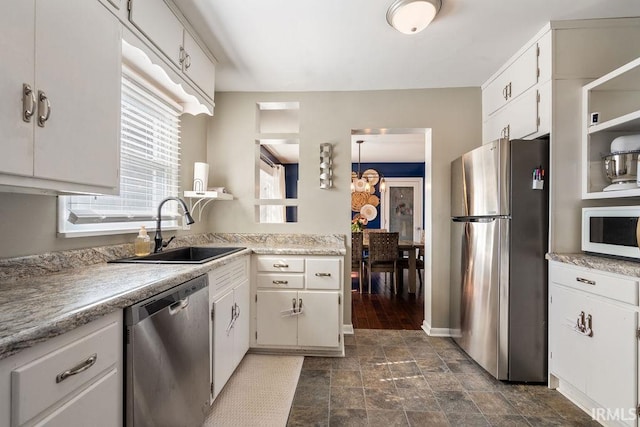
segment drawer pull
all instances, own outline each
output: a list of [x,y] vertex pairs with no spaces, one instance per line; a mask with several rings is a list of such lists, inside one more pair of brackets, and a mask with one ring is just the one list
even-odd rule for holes
[[327,273],[319,272],[314,274],[316,275],[314,276],[323,277],[330,277],[331,275],[331,273]]
[[576,277],[576,281],[582,283],[595,286],[596,284],[596,282],[591,280],[580,277]]
[[281,263],[280,263],[273,264],[273,267],[276,268],[287,268],[290,266],[287,264]]
[[278,285],[284,285],[288,284],[288,281],[286,280],[273,280],[272,283]]
[[97,354],[93,354],[88,358],[84,361],[80,363],[72,368],[61,373],[56,376],[56,383],[59,383],[72,376],[80,373],[88,369],[96,363],[97,359]]

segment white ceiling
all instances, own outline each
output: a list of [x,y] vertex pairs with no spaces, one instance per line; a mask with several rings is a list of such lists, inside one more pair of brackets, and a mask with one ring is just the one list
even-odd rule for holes
[[425,163],[425,132],[416,130],[412,133],[399,133],[387,132],[376,134],[356,135],[352,135],[351,139],[352,155],[352,162],[358,163],[358,144],[355,142],[359,140],[365,141],[361,144],[361,162],[382,163],[413,162]]
[[[216,71],[216,91],[343,91],[453,87],[479,87],[509,58],[550,20],[583,19],[587,18],[640,16],[640,0],[444,0],[441,10],[429,27],[417,35],[402,35],[387,24],[386,13],[393,0],[174,0],[218,60]],[[367,135],[362,151],[362,161],[424,161],[424,135]],[[352,140],[354,161],[357,157],[356,135]],[[400,141],[404,145],[402,150],[393,149]]]
[[439,14],[428,28],[416,35],[404,35],[391,28],[386,21],[386,13],[393,0],[174,0],[217,58],[216,91],[338,91],[479,86],[550,20],[577,19],[603,17],[640,16],[640,0],[444,0]]

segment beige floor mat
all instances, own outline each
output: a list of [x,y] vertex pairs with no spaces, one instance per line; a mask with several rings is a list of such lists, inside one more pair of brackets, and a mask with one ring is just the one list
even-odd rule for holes
[[259,426],[272,427],[286,426],[289,413],[294,396],[304,358],[300,356],[283,356],[247,354],[216,399],[202,427],[222,426],[226,427],[237,426]]

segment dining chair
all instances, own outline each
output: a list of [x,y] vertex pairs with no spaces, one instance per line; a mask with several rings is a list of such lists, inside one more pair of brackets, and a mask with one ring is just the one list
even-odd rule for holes
[[397,293],[397,269],[399,232],[376,232],[369,234],[369,251],[368,256],[364,261],[367,268],[369,293],[371,293],[372,272],[388,272],[393,273],[392,280],[394,288],[394,293]]
[[352,250],[351,255],[351,271],[357,271],[359,280],[359,290],[361,294],[363,290],[363,275],[364,271],[363,256],[363,232],[352,232],[352,239],[351,246]]

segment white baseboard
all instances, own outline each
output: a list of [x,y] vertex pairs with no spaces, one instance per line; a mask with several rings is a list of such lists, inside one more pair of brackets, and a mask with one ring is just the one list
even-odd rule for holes
[[424,319],[421,329],[425,331],[429,336],[438,337],[450,337],[452,336],[450,328],[432,328],[430,324],[425,320]]
[[352,324],[344,324],[343,327],[343,334],[348,335],[353,335],[354,333],[354,329]]

